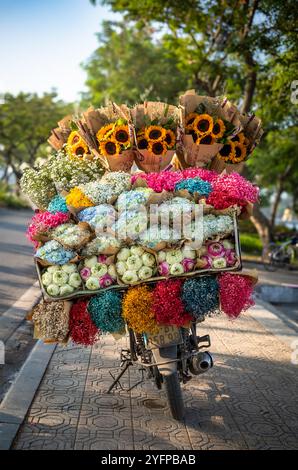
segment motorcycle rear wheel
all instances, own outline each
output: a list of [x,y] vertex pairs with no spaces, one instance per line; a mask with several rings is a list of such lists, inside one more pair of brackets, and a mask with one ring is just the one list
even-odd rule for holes
[[175,420],[182,421],[184,417],[184,405],[181,388],[177,370],[176,372],[170,375],[163,375],[163,381],[167,395],[170,408],[172,416]]

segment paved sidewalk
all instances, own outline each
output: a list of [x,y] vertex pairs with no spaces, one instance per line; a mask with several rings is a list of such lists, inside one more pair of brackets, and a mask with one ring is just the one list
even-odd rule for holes
[[[57,348],[25,420],[14,442],[13,449],[143,449],[148,450],[169,449],[298,449],[298,384],[297,367],[291,363],[292,350],[247,313],[233,323],[223,316],[206,320],[200,327],[200,334],[210,333],[212,344],[211,351],[214,355],[215,365],[211,371],[192,380],[183,387],[187,412],[185,423],[178,423],[171,418],[163,392],[158,391],[151,382],[147,381],[130,392],[116,390],[109,396],[106,391],[111,382],[109,371],[116,373],[119,365],[119,349],[125,345],[125,340],[117,342],[110,336],[105,336],[99,344],[92,348],[79,348],[72,345]],[[139,372],[135,369],[122,381],[123,385],[134,384],[139,380]]]

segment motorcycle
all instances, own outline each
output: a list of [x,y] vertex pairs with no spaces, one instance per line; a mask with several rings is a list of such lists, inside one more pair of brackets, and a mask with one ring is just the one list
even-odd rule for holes
[[[196,323],[192,322],[189,328],[178,328],[174,326],[160,326],[158,332],[153,334],[144,333],[139,334],[128,328],[129,340],[129,349],[121,349],[121,362],[120,366],[121,370],[116,378],[110,373],[114,380],[108,390],[108,394],[120,383],[120,379],[129,367],[133,365],[141,365],[142,373],[147,370],[147,377],[153,380],[158,389],[164,388],[166,393],[173,418],[177,420],[183,420],[184,416],[184,406],[181,388],[180,384],[188,382],[192,377],[207,372],[213,365],[213,359],[209,351],[200,351],[204,348],[209,348],[211,344],[209,335],[197,336],[196,329]],[[132,388],[141,383],[144,379],[142,374],[142,380],[133,386]]]

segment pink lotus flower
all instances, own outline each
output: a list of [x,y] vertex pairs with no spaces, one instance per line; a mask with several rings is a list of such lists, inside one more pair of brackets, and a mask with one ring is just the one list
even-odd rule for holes
[[111,286],[114,282],[114,281],[110,275],[109,274],[105,274],[105,275],[101,277],[99,281],[101,289],[102,288],[103,288]]
[[189,272],[193,270],[195,265],[195,260],[188,258],[184,258],[182,262],[183,268],[184,268],[184,272]]
[[227,263],[228,266],[232,266],[236,263],[237,259],[235,251],[232,249],[227,249],[225,253],[225,255]]
[[160,263],[158,269],[159,273],[161,276],[165,276],[169,275],[170,271],[170,268],[168,263],[164,261]]
[[217,242],[212,242],[208,244],[207,248],[208,254],[212,257],[221,257],[224,255],[225,251],[225,250],[222,244]]
[[107,256],[102,254],[100,254],[97,259],[98,259],[98,262],[101,263],[105,264],[107,260]]
[[200,260],[205,262],[205,265],[201,267],[203,268],[201,269],[207,269],[211,267],[212,265],[212,258],[208,255],[202,255],[200,259]]
[[80,275],[83,280],[87,280],[90,277],[91,273],[91,269],[87,267],[85,267],[80,270]]

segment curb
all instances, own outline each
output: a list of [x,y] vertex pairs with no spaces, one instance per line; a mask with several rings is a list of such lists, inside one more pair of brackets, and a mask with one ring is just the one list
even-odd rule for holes
[[49,362],[56,348],[56,344],[44,344],[40,339],[36,344],[20,370],[19,374],[7,393],[0,406],[0,450],[9,450],[20,427],[23,422],[48,365]]

